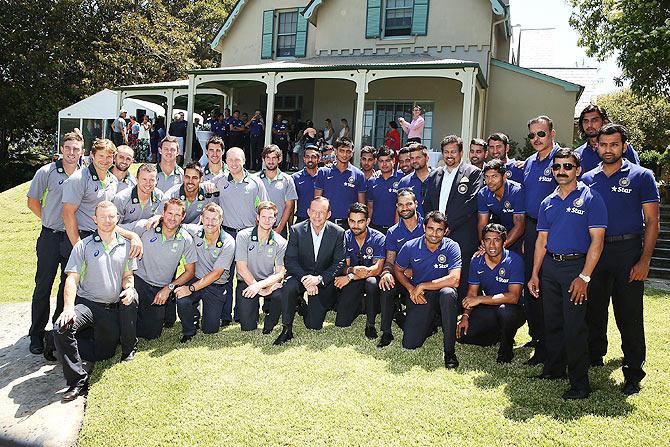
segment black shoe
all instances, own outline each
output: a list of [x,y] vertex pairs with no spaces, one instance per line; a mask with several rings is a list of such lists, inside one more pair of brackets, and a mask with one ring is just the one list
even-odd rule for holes
[[543,380],[560,380],[567,379],[567,375],[565,374],[559,374],[557,375],[544,372],[540,374],[535,376],[532,376],[532,378]]
[[525,364],[531,366],[542,364],[543,364],[545,360],[542,356],[534,355],[526,361]]
[[229,326],[233,323],[231,321],[227,320],[222,320],[221,323],[220,327],[224,328]]
[[53,336],[53,331],[45,331],[44,342],[45,342],[44,346],[43,355],[46,360],[51,361],[57,361],[55,354],[54,356],[55,348]]
[[601,357],[597,358],[595,358],[590,360],[590,366],[593,367],[600,367],[605,366],[604,363],[603,358]]
[[622,393],[627,396],[630,396],[636,394],[640,392],[640,381],[626,380],[623,385],[622,388]]
[[378,348],[382,348],[388,346],[392,342],[394,338],[392,334],[383,332],[379,342],[377,345]]
[[530,340],[521,347],[524,348],[535,348],[537,344],[535,340]]
[[289,325],[289,327],[285,326],[280,334],[274,342],[273,345],[279,346],[289,341],[294,338],[293,337],[292,329]]
[[121,358],[121,362],[129,362],[133,360],[135,355],[137,351],[137,348],[133,348],[130,352],[126,354],[122,354]]
[[183,335],[180,340],[180,343],[186,343],[190,342],[193,337],[192,335]]
[[74,400],[81,395],[86,395],[88,388],[88,382],[83,385],[79,386],[73,386],[69,387],[67,391],[62,395],[62,401],[65,402],[73,401]]
[[365,331],[365,335],[368,339],[372,340],[378,338],[378,334],[376,328],[373,326],[366,326]]
[[444,360],[445,368],[448,369],[454,369],[458,367],[459,366],[459,362],[455,354],[456,353],[445,353]]
[[496,362],[500,364],[508,363],[512,363],[511,362],[513,358],[513,350],[510,348],[504,347],[506,348],[500,347],[498,351]]
[[163,327],[167,329],[172,328],[174,326],[175,322],[164,322],[164,323]]
[[268,335],[268,334],[272,333],[273,329],[274,328],[263,328],[262,333],[264,335]]
[[579,400],[588,398],[590,394],[590,389],[579,389],[571,388],[563,393],[562,398],[565,400]]
[[30,335],[30,342],[29,351],[33,354],[43,354],[44,350],[44,338],[43,334],[38,335]]

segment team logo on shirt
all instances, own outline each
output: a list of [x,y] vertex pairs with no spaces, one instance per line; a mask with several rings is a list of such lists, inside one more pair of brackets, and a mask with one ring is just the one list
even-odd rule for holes
[[501,267],[498,272],[499,276],[504,276],[506,272],[505,268],[503,267]]
[[129,212],[129,214],[133,214],[135,212],[135,208],[132,208]]
[[512,176],[512,172],[508,170],[505,172],[505,176],[508,178],[511,178]]
[[95,257],[99,256],[100,252],[100,250],[95,250],[95,252],[93,254],[94,258]]
[[509,201],[505,201],[504,205],[505,209],[509,209],[508,210],[512,208],[512,206],[510,202]]
[[196,244],[198,248],[199,247],[203,245],[203,241],[201,241]]
[[284,184],[283,181],[279,181],[275,182],[275,187],[276,189],[281,190],[284,188]]
[[150,238],[150,243],[154,243],[158,238],[159,237],[155,236],[151,239]]
[[60,185],[64,183],[64,179],[60,179],[62,180],[59,180],[58,184],[59,182],[59,186]]
[[501,267],[498,272],[498,274],[495,279],[496,279],[497,282],[502,283],[508,283],[509,281],[509,279],[504,277],[506,273],[506,271],[504,267]]
[[624,177],[619,180],[619,185],[622,187],[626,187],[630,184],[630,180],[626,177]]
[[462,183],[458,185],[457,190],[460,194],[464,194],[467,192],[468,188],[468,187],[466,184]]
[[373,247],[367,247],[366,250],[366,254],[370,256],[370,258],[373,254]]
[[573,205],[578,208],[582,206],[583,206],[584,202],[585,201],[581,198],[578,198],[573,201]]
[[176,252],[179,246],[179,242],[175,241],[176,242],[173,242],[171,249],[172,252]]
[[551,168],[552,167],[547,167],[544,171],[544,175],[547,176],[551,176],[552,173]]
[[345,186],[352,188],[355,186],[354,181],[355,183],[355,178],[353,175],[344,183],[344,187]]
[[448,268],[447,259],[446,255],[442,254],[439,254],[437,258],[438,263],[434,264],[434,268]]

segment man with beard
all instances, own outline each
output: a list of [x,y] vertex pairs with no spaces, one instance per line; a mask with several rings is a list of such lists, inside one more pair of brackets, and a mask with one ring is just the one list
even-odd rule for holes
[[544,317],[546,357],[543,370],[537,378],[553,380],[565,378],[567,365],[570,388],[562,395],[565,400],[586,399],[590,393],[589,377],[588,328],[584,303],[587,299],[588,283],[601,255],[607,223],[607,210],[600,194],[577,180],[580,174],[580,160],[572,149],[559,148],[552,157],[552,170],[559,187],[540,203],[537,228],[538,233],[532,275],[527,287],[535,299],[539,298],[542,291]]
[[412,173],[414,169],[412,166],[411,160],[410,149],[407,147],[402,147],[398,152],[397,168],[404,176],[408,175]]
[[418,213],[423,216],[424,214],[424,196],[426,189],[427,181],[430,171],[428,164],[428,156],[427,147],[419,143],[414,143],[409,146],[411,165],[414,171],[412,174],[406,174],[400,181],[398,185],[398,190],[409,188],[415,195],[418,205]]
[[397,216],[395,204],[398,191],[399,183],[403,176],[401,172],[395,171],[392,151],[386,147],[382,147],[379,151],[377,157],[380,170],[380,175],[372,177],[368,181],[366,197],[368,202],[368,207],[371,217],[371,226],[385,235],[389,229],[397,220]]
[[361,154],[360,165],[366,181],[375,175],[376,152],[375,148],[371,146],[366,146],[361,149]]
[[473,138],[470,143],[470,148],[469,155],[470,163],[480,169],[482,169],[485,162],[488,156],[487,144],[483,139],[477,138]]
[[147,219],[154,216],[163,198],[163,193],[156,188],[157,178],[157,172],[156,165],[145,163],[139,166],[137,173],[137,185],[131,188],[127,188],[123,191],[114,197],[113,202],[117,208],[119,215],[119,223],[121,224],[134,222],[141,219]]
[[481,170],[472,165],[461,163],[463,154],[463,143],[461,138],[452,134],[441,141],[441,147],[445,164],[431,173],[426,181],[427,188],[424,198],[424,209],[426,213],[437,209],[448,217],[448,236],[460,246],[462,259],[467,260],[462,267],[463,280],[458,287],[459,296],[464,297],[467,292],[467,284],[466,280],[470,267],[469,262],[480,243],[480,237],[477,233],[477,197],[482,185],[482,177]]
[[418,205],[414,194],[410,189],[399,190],[396,200],[396,207],[400,220],[388,230],[385,240],[385,247],[386,255],[384,268],[380,277],[379,286],[381,290],[380,300],[381,322],[382,335],[377,347],[382,348],[389,345],[394,338],[391,327],[394,316],[398,325],[402,328],[404,320],[404,316],[402,312],[402,303],[408,296],[407,290],[395,280],[393,268],[397,254],[406,242],[424,235],[423,217],[417,213]]
[[506,134],[499,132],[491,134],[488,138],[487,144],[489,155],[494,159],[498,159],[502,162],[506,169],[505,174],[507,178],[516,182],[523,186],[523,169],[516,166],[516,160],[512,159],[508,159],[509,140]]
[[483,174],[485,186],[480,191],[477,198],[478,210],[477,230],[480,235],[485,227],[491,222],[502,224],[506,230],[504,247],[521,255],[522,239],[525,226],[525,196],[523,188],[518,183],[507,179],[505,166],[501,160],[494,159],[484,164]]
[[117,146],[117,151],[114,157],[114,163],[110,169],[110,172],[118,179],[117,193],[124,191],[126,189],[134,187],[137,183],[137,181],[128,170],[134,161],[134,150],[130,147],[125,145]]
[[160,161],[157,165],[158,178],[156,187],[162,192],[165,192],[172,187],[183,183],[183,177],[184,173],[182,168],[177,165],[177,156],[179,152],[179,145],[176,137],[170,135],[162,139],[159,145],[159,152],[161,156]]
[[607,350],[607,328],[609,301],[611,296],[618,329],[621,335],[623,355],[622,368],[625,381],[621,391],[626,395],[632,395],[640,391],[640,382],[646,374],[642,368],[645,362],[646,350],[643,320],[643,304],[644,286],[659,230],[659,195],[655,180],[652,172],[635,164],[624,158],[627,144],[627,131],[622,125],[607,124],[600,129],[598,139],[598,151],[603,163],[595,169],[583,175],[582,181],[601,194],[608,208],[608,221],[603,252],[590,284],[588,306],[590,366],[604,366],[602,359]]
[[175,185],[165,192],[163,200],[163,206],[159,207],[158,212],[160,214],[165,204],[168,200],[173,198],[181,200],[185,204],[186,212],[182,222],[184,224],[199,223],[202,212],[206,204],[215,200],[211,194],[206,193],[201,184],[203,172],[199,163],[195,161],[190,161],[184,169],[184,183],[180,185]]
[[367,318],[364,335],[369,339],[377,339],[377,332],[375,326],[375,320],[379,305],[379,299],[378,277],[383,268],[385,255],[384,251],[385,239],[383,234],[369,226],[370,220],[367,207],[359,203],[353,203],[349,209],[348,223],[349,229],[345,231],[344,241],[346,248],[346,267],[342,276],[337,276],[334,281],[335,288],[340,289],[335,326],[349,328],[364,306]]
[[[588,172],[596,167],[601,161],[598,152],[598,140],[599,132],[602,126],[610,123],[606,110],[603,108],[593,104],[589,104],[584,108],[580,114],[578,125],[580,134],[587,141],[575,150],[581,159],[582,173]],[[630,143],[627,143],[623,152],[623,157],[632,163],[640,165],[639,156]]]
[[[439,314],[442,324],[445,368],[450,369],[457,368],[459,363],[455,353],[455,338],[459,304],[456,289],[459,283],[461,271],[461,258],[458,244],[446,236],[447,228],[447,219],[441,211],[432,211],[427,214],[424,224],[424,236],[408,241],[400,250],[395,261],[394,274],[396,280],[406,288],[409,294],[402,346],[407,349],[415,349],[421,347],[432,332],[435,316]],[[406,277],[407,269],[411,269],[411,278]]]
[[84,140],[81,134],[75,131],[65,134],[61,148],[62,158],[40,168],[32,179],[27,196],[27,207],[41,220],[42,228],[36,244],[37,262],[37,270],[35,276],[35,287],[32,298],[31,325],[29,332],[30,338],[30,353],[41,355],[44,351],[44,334],[50,311],[50,295],[57,271],[60,265],[61,276],[57,294],[56,307],[52,322],[56,320],[60,314],[63,306],[63,296],[66,276],[65,271],[71,248],[68,241],[62,214],[62,196],[65,181],[80,168],[83,152]]
[[264,183],[268,195],[268,199],[277,206],[277,218],[275,224],[275,231],[285,237],[287,236],[289,220],[292,220],[295,207],[295,202],[298,198],[293,178],[279,169],[282,158],[281,148],[273,144],[263,148],[262,157],[266,167],[258,175],[259,179]]
[[296,224],[307,219],[307,210],[314,196],[314,185],[319,169],[319,165],[321,154],[317,146],[313,144],[307,144],[304,150],[303,159],[305,167],[300,171],[296,172],[292,176],[298,197],[295,215],[296,217]]

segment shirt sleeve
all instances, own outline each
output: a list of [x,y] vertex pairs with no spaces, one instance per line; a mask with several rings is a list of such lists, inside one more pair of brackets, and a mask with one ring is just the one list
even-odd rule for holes
[[[135,271],[138,269],[138,265],[137,258],[127,258],[126,261],[126,265],[124,271]],[[131,248],[127,249],[130,250],[130,249]]]
[[385,250],[390,251],[398,252],[397,243],[396,239],[393,232],[387,232],[387,234],[385,238]]
[[235,241],[235,260],[238,261],[248,262],[248,248],[249,236],[247,231],[241,231],[237,233]]
[[517,189],[515,194],[511,201],[512,206],[513,210],[513,214],[525,214],[526,210],[525,209],[525,190],[521,187]]
[[79,170],[64,182],[63,187],[62,203],[72,204],[78,206],[80,205],[85,192],[85,182],[81,172]]
[[524,262],[522,257],[513,252],[510,252],[511,260],[509,264],[510,273],[510,277],[509,284],[514,284],[525,285],[525,275]]
[[357,193],[365,193],[367,189],[367,182],[363,173],[359,172],[357,176],[358,177],[357,186]]
[[65,269],[65,273],[76,273],[81,275],[85,267],[85,247],[84,242],[85,241],[81,240],[77,242],[72,250]]
[[376,242],[373,247],[373,259],[385,259],[385,238],[382,234],[382,236],[380,236]]
[[536,231],[541,231],[548,232],[550,226],[546,214],[546,207],[545,202],[549,199],[547,198],[542,201],[538,213],[538,220],[537,222]]
[[191,264],[197,262],[197,253],[194,242],[189,233],[184,234],[185,244],[185,248],[183,256],[185,260],[185,264]]
[[316,177],[314,181],[314,188],[316,189],[323,190],[324,188],[324,184],[325,170],[323,170],[319,169],[319,170]]
[[628,143],[626,152],[624,153],[624,157],[630,161],[638,165],[640,165],[640,160],[637,152],[630,143]]
[[27,197],[37,200],[41,201],[48,186],[48,171],[41,167],[35,174],[31,182],[30,187],[27,194]]
[[366,194],[366,201],[369,202],[374,203],[374,193],[373,195],[374,189],[374,184],[376,177],[375,178],[374,176],[367,180],[366,189],[367,189]]
[[447,255],[449,266],[449,271],[462,268],[461,251],[459,245],[453,241],[448,247],[447,251]]
[[478,256],[471,259],[470,266],[468,277],[468,284],[475,285],[480,285],[480,275],[477,269],[478,265],[481,261],[482,257]]
[[606,206],[602,198],[598,192],[594,190],[591,190],[592,197],[591,197],[589,210],[588,211],[588,228],[607,228],[608,219]]
[[643,174],[640,178],[641,182],[640,187],[640,199],[641,203],[660,202],[659,192],[653,173],[649,170],[645,170]]
[[420,116],[411,122],[409,128],[412,130],[417,131],[423,129],[424,125],[424,117]]
[[484,194],[485,190],[483,187],[478,193],[477,198],[477,207],[478,213],[485,214],[489,213],[489,211]]
[[297,200],[298,198],[294,180],[291,176],[286,176],[288,177],[287,184],[286,195],[285,200]]
[[397,265],[404,269],[408,268],[410,265],[410,249],[407,243],[400,250],[397,254],[395,262]]
[[255,203],[255,207],[257,207],[260,202],[269,200],[268,196],[267,191],[264,184],[260,179],[256,179],[256,182],[258,186],[258,194],[257,199]]
[[275,267],[283,267],[284,265],[284,258],[287,246],[287,242],[285,240],[283,243],[278,245],[277,253],[275,259]]
[[214,264],[213,269],[223,269],[226,271],[230,271],[236,252],[234,239],[231,237],[225,237],[222,249]]

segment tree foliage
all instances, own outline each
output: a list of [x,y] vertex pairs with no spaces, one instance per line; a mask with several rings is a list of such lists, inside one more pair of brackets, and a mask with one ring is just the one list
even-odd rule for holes
[[574,9],[570,19],[570,24],[580,35],[578,44],[586,49],[587,56],[595,56],[602,61],[613,54],[617,54],[619,64],[623,72],[622,79],[630,80],[633,91],[646,95],[670,95],[670,1],[666,0],[569,0]]

